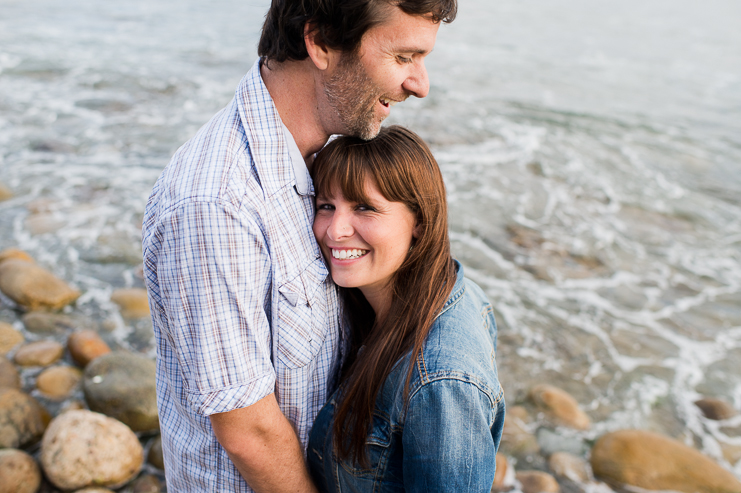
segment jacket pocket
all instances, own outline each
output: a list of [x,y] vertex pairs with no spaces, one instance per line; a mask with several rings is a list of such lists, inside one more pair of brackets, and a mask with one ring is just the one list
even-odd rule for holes
[[314,360],[322,345],[326,336],[327,326],[327,302],[323,283],[327,280],[328,272],[322,260],[316,258],[302,270],[279,286],[278,290],[280,294],[277,305],[279,329],[277,336],[278,356],[282,363],[289,368],[299,368],[305,366]]
[[374,479],[383,477],[388,462],[389,450],[391,442],[391,426],[388,420],[384,417],[374,413],[373,420],[373,425],[371,430],[366,438],[365,444],[368,462],[368,467],[364,468],[350,460],[344,460],[340,461],[340,466],[353,476],[359,478]]

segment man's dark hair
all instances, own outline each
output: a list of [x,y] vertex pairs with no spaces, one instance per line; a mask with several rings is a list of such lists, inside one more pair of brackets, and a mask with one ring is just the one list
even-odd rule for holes
[[258,47],[258,54],[271,61],[282,62],[289,60],[300,61],[308,56],[304,39],[304,26],[308,22],[314,25],[324,43],[330,48],[350,53],[356,52],[360,45],[363,35],[372,27],[384,21],[385,8],[396,6],[409,15],[430,15],[433,22],[453,22],[457,12],[457,0],[272,0],[270,9],[267,13]]

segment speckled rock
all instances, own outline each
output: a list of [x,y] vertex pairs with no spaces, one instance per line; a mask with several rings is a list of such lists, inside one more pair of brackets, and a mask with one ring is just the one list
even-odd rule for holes
[[35,264],[27,261],[13,258],[0,262],[0,290],[13,301],[29,310],[46,309],[57,310],[73,302],[80,296],[80,292],[73,288],[50,272]]
[[47,477],[58,488],[69,490],[79,489],[89,486],[99,486],[115,488],[131,480],[141,470],[143,459],[143,450],[135,434],[120,421],[89,411],[81,410],[65,412],[56,417],[49,426],[41,443],[40,462]]
[[34,398],[16,389],[2,388],[0,392],[0,448],[16,448],[25,447],[37,442],[41,437],[49,421],[49,415]]
[[725,493],[741,493],[741,482],[730,472],[696,450],[668,437],[652,432],[641,430],[622,430],[602,435],[592,449],[591,463],[595,476],[615,486],[629,485],[651,490],[672,490],[689,493],[702,492]]
[[549,457],[548,462],[549,467],[556,477],[568,479],[575,482],[584,483],[591,481],[592,477],[591,468],[587,462],[582,458],[567,452],[556,452]]
[[164,461],[162,447],[161,436],[159,435],[154,438],[148,452],[147,459],[148,463],[159,469],[164,470]]
[[128,288],[124,289],[118,289],[113,292],[110,299],[120,307],[121,313],[124,318],[140,318],[149,317],[150,315],[147,293],[146,289],[136,288]]
[[3,356],[0,356],[0,388],[9,388],[20,389],[21,387],[20,375],[14,364]]
[[569,394],[561,389],[547,384],[540,384],[532,388],[529,393],[530,397],[537,407],[545,413],[548,419],[557,425],[564,426],[580,430],[587,430],[591,425],[591,421],[584,411],[580,407],[576,400]]
[[533,470],[534,471],[518,471],[516,474],[516,479],[521,485],[521,489],[523,493],[560,493],[560,486],[554,477],[547,473]]
[[55,366],[43,370],[38,376],[36,382],[37,389],[45,396],[54,399],[62,399],[70,395],[80,382],[82,378],[82,373],[79,369],[68,366]]
[[102,339],[97,332],[90,330],[81,330],[70,335],[67,342],[67,346],[71,356],[77,365],[84,368],[90,362],[98,357],[111,352],[110,348]]
[[74,493],[116,493],[112,490],[107,488],[97,487],[89,487],[81,489],[75,491]]
[[41,474],[38,465],[30,455],[23,451],[15,449],[2,449],[0,452],[0,493],[36,493],[39,488],[41,481]]
[[0,322],[0,355],[5,355],[24,341],[24,336],[11,325],[4,322]]
[[62,356],[64,352],[64,346],[56,341],[50,340],[45,340],[28,343],[21,346],[16,352],[14,358],[14,362],[21,366],[47,366],[59,360]]
[[131,483],[130,489],[131,487],[131,493],[160,493],[162,487],[161,483],[157,477],[151,474],[143,474]]
[[737,415],[738,413],[734,407],[729,403],[723,400],[714,398],[704,398],[695,402],[695,405],[697,405],[703,413],[706,418],[714,420],[723,420],[731,418]]
[[73,329],[76,324],[72,318],[63,314],[43,312],[30,312],[21,317],[25,327],[31,333],[43,335],[62,334]]
[[83,388],[88,405],[90,409],[118,419],[135,431],[153,431],[159,428],[156,400],[155,378],[156,370],[154,361],[139,354],[117,351],[99,357],[87,365],[84,374]]

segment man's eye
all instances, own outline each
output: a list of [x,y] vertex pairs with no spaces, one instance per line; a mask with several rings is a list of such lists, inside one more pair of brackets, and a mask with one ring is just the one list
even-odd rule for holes
[[410,63],[414,60],[413,59],[409,57],[399,56],[398,57],[399,62],[404,63]]

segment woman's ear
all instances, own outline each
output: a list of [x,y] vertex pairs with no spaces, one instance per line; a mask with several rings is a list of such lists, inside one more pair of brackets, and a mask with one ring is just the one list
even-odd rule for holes
[[412,232],[413,239],[417,239],[420,235],[422,231],[422,224],[420,218],[418,217],[415,225]]
[[327,46],[315,24],[307,22],[304,27],[304,37],[306,49],[309,56],[316,67],[320,70],[324,71],[331,67],[338,54],[337,50],[333,50]]

